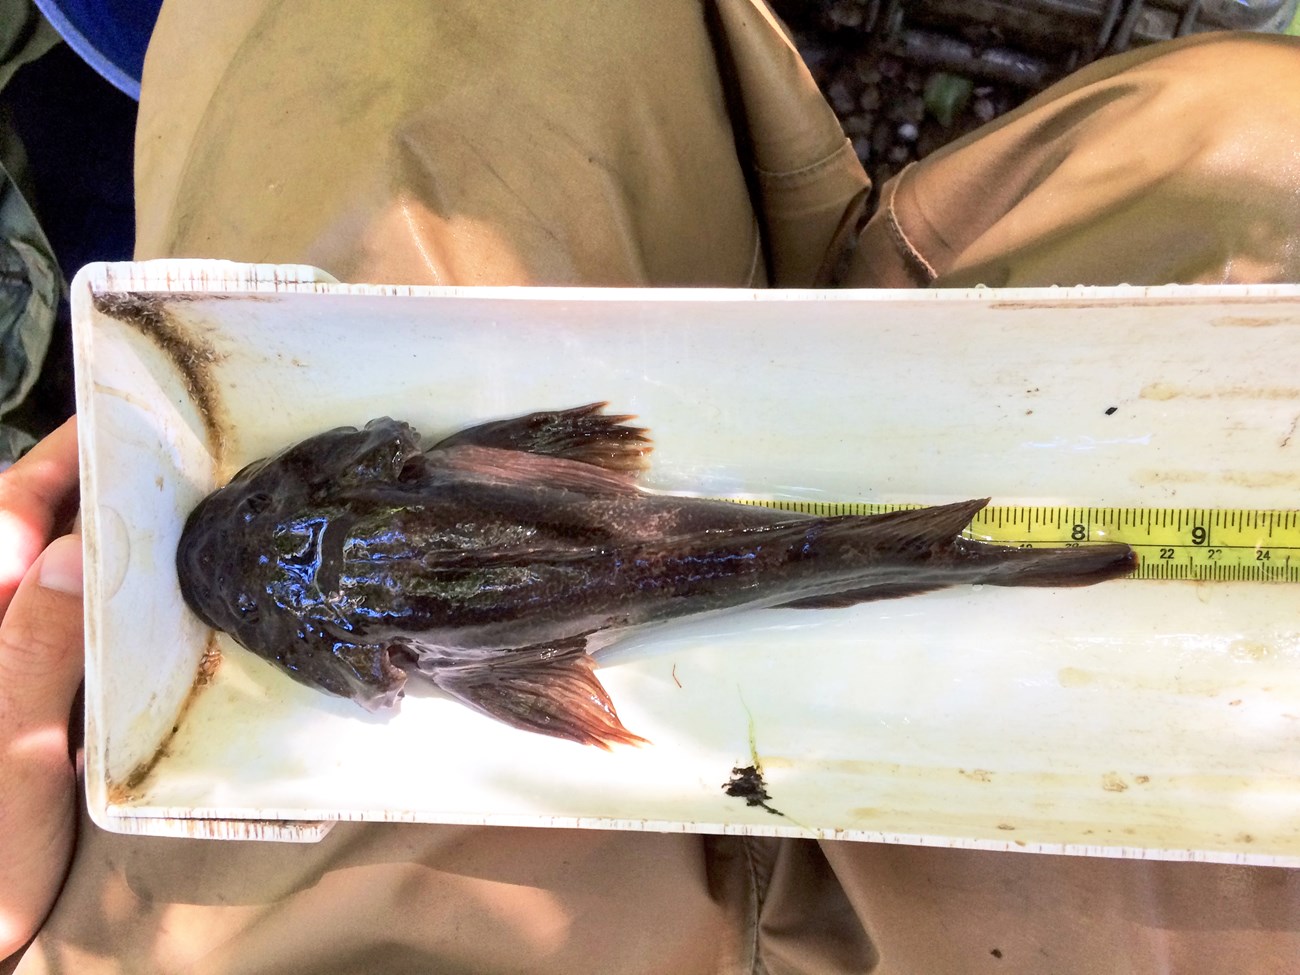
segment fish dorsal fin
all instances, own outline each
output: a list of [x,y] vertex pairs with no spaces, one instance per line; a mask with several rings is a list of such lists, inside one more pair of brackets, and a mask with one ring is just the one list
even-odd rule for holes
[[467,428],[435,444],[431,451],[467,445],[523,452],[573,461],[628,475],[635,475],[646,467],[646,455],[652,449],[644,428],[626,425],[632,415],[612,415],[602,412],[608,404],[599,402],[567,410],[539,412]]
[[621,722],[608,695],[594,673],[595,663],[586,652],[584,637],[553,644],[507,651],[486,660],[435,670],[431,675],[439,686],[468,705],[514,727],[605,749],[614,744],[641,744],[647,740],[628,731]]
[[641,493],[632,475],[565,458],[512,450],[466,444],[433,451],[412,460],[421,462],[431,471],[440,470],[500,484],[527,487],[543,486],[555,489],[565,489],[596,496],[625,495]]

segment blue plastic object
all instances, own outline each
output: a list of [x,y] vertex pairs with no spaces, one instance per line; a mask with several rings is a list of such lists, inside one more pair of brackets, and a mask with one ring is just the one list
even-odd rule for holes
[[35,0],[36,6],[72,49],[108,81],[132,98],[138,100],[145,52],[163,0]]

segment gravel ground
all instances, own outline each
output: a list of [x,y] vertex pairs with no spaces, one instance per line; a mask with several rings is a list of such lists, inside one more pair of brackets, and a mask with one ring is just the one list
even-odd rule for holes
[[984,82],[910,64],[881,50],[871,34],[863,29],[863,7],[855,0],[789,0],[775,4],[778,13],[785,19],[810,70],[840,120],[876,187],[905,166],[1011,109],[1036,92],[1007,85]]
[[[1020,79],[1022,84],[989,83],[978,78],[963,77],[912,64],[881,49],[881,27],[869,31],[866,21],[880,5],[872,0],[768,0],[791,30],[799,49],[877,188],[901,168],[1011,109],[1044,88],[1048,81],[1026,80],[1035,74],[1027,62],[1035,62],[1046,76],[1066,74],[1065,51],[1048,43],[1040,50],[1022,52],[1026,60],[999,77]],[[939,30],[977,55],[1017,50],[1018,44],[994,28],[950,25]],[[1285,33],[1300,35],[1300,9]]]

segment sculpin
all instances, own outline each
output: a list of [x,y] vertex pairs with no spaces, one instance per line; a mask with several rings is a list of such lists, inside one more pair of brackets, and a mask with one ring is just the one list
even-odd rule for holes
[[834,607],[964,584],[1067,586],[1088,584],[1124,575],[1136,565],[1133,550],[1121,544],[1025,550],[965,539],[960,534],[987,499],[867,516],[816,517],[734,503],[648,493],[634,483],[651,447],[644,431],[594,405],[476,425],[424,449],[412,426],[389,418],[321,433],[245,468],[198,504],[184,527],[176,558],[181,592],[196,615],[303,683],[378,709],[394,705],[412,668],[460,701],[516,727],[598,746],[643,741],[624,727],[595,673],[589,649],[607,644],[628,627],[738,607]]

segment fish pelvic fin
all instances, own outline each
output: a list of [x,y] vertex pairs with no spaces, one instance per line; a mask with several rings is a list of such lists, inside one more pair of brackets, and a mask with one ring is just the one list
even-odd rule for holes
[[467,428],[435,444],[432,450],[468,445],[525,452],[579,462],[610,471],[634,476],[647,466],[646,456],[652,448],[644,428],[626,425],[633,416],[604,414],[605,402],[598,402],[566,410],[539,412]]
[[594,673],[595,663],[586,652],[584,637],[562,643],[503,652],[498,658],[469,665],[439,670],[434,677],[439,687],[471,707],[516,728],[607,749],[616,744],[640,745],[648,741],[624,728],[607,693]]

